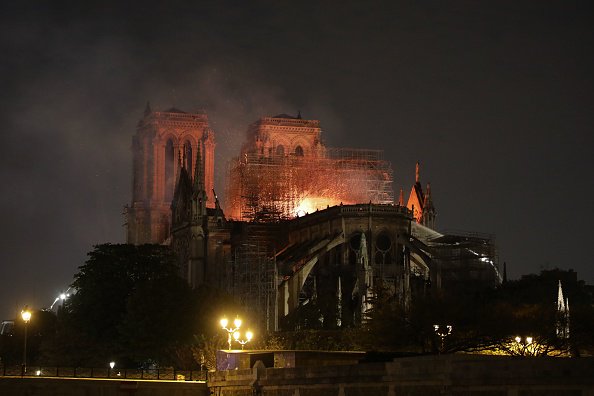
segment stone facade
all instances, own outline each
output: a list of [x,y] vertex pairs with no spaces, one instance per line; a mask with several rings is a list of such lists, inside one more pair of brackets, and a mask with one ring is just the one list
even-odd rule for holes
[[127,226],[127,242],[132,244],[153,243],[162,243],[170,237],[171,223],[171,204],[175,188],[176,178],[183,164],[191,173],[197,150],[202,151],[204,159],[202,163],[206,190],[208,198],[207,207],[214,207],[214,150],[215,144],[213,131],[209,127],[208,119],[206,113],[187,113],[174,108],[164,111],[152,111],[148,103],[144,116],[138,123],[137,130],[132,142],[133,170],[132,203],[126,208]]

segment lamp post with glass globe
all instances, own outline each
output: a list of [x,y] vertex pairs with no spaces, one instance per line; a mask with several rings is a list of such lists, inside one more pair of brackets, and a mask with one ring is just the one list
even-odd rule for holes
[[223,330],[226,330],[228,333],[228,346],[230,351],[232,348],[232,334],[239,330],[241,326],[242,322],[239,318],[234,319],[233,325],[236,327],[232,328],[227,328],[228,322],[229,321],[225,318],[224,318],[220,320],[220,324]]
[[27,369],[27,327],[32,315],[30,310],[29,310],[27,305],[26,305],[21,312],[21,316],[23,321],[24,321],[24,337],[23,358],[23,362],[22,373],[25,374]]
[[244,345],[251,341],[252,337],[253,339],[253,334],[252,332],[248,330],[246,333],[246,339],[244,340],[240,340],[241,335],[239,331],[235,331],[233,334],[233,339],[234,337],[235,341],[241,344],[241,349],[244,350]]
[[440,325],[436,324],[432,327],[434,327],[434,331],[436,335],[440,337],[440,344],[439,353],[443,353],[445,349],[445,338],[451,334],[452,330],[452,325]]

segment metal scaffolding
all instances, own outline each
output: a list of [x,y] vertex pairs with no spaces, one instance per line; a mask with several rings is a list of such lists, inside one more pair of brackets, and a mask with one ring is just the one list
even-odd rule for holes
[[276,265],[272,243],[269,234],[269,230],[261,228],[257,225],[253,224],[246,227],[245,236],[235,251],[233,265],[234,271],[233,294],[235,298],[243,307],[248,315],[254,320],[258,321],[261,328],[270,331],[276,330],[276,288],[277,284]]
[[316,155],[303,157],[292,155],[267,157],[257,153],[246,153],[232,161],[228,172],[227,205],[226,213],[233,219],[256,222],[272,222],[295,217],[313,211],[342,203],[347,204],[363,203],[390,204],[394,203],[393,182],[393,175],[391,164],[383,158],[383,152],[379,150],[372,150],[341,148],[328,148]]

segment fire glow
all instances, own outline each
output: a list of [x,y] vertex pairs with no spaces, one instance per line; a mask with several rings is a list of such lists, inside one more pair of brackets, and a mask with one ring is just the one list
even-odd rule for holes
[[295,210],[296,217],[301,217],[307,214],[315,212],[316,210],[320,210],[324,209],[328,207],[335,206],[341,203],[335,199],[327,197],[309,197],[300,201]]

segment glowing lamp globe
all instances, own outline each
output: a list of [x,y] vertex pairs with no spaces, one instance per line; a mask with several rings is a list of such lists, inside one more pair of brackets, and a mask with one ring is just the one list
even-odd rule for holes
[[22,318],[25,323],[26,321],[26,323],[30,321],[32,313],[31,315],[31,313],[26,307],[21,313]]

